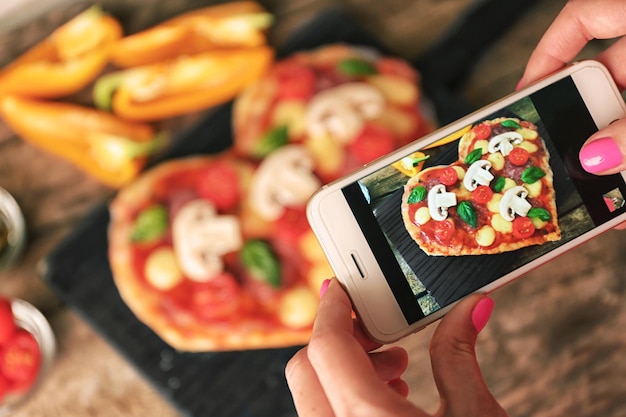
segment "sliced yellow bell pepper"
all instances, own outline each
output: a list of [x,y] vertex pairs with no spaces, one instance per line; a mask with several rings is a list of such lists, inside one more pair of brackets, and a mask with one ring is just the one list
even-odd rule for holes
[[261,77],[273,62],[274,50],[267,46],[230,50],[218,50],[181,58],[173,61],[134,68],[107,74],[98,79],[94,87],[94,102],[100,109],[110,109],[118,116],[128,120],[149,121],[162,119],[205,109],[232,99],[243,89]]
[[191,55],[219,48],[257,47],[266,43],[265,30],[273,23],[273,17],[258,4],[250,1],[240,1],[205,7],[185,13],[145,30],[126,37],[116,43],[112,55],[112,62],[118,66],[125,68],[147,65],[169,60],[184,55]]
[[166,146],[169,142],[166,134],[156,134],[150,125],[124,121],[107,112],[68,103],[51,102],[28,98],[8,95],[0,97],[0,115],[7,125],[24,140],[50,153],[65,159],[106,185],[115,188],[122,186],[137,176],[144,166],[148,157]]
[[422,170],[423,166],[425,162],[430,156],[425,154],[422,152],[414,152],[414,153],[392,164],[392,166],[405,175],[409,177],[412,177]]
[[88,85],[103,69],[109,61],[111,45],[122,37],[122,30],[118,21],[104,13],[96,7],[92,7],[60,27],[49,36],[6,67],[0,70],[0,95],[11,94],[41,98],[56,98],[73,94]]

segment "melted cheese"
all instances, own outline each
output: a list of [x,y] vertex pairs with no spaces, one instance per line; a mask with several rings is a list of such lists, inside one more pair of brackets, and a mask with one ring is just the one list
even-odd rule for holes
[[302,286],[287,291],[283,296],[279,304],[278,316],[280,321],[287,326],[295,328],[300,328],[312,324],[317,313],[318,299],[314,293],[306,287]]
[[528,191],[528,196],[533,198],[536,197],[540,196],[542,189],[542,181],[537,181],[531,184],[526,184],[525,187]]
[[491,163],[493,168],[496,170],[501,170],[503,169],[505,164],[505,160],[501,153],[497,152],[489,155],[488,159]]
[[491,245],[495,242],[496,234],[495,230],[489,226],[484,226],[476,232],[476,242],[481,246],[486,247]]
[[415,212],[414,219],[415,223],[419,225],[423,225],[427,223],[427,222],[431,220],[430,212],[428,207],[424,206],[425,207],[421,207]]
[[500,209],[500,202],[503,194],[495,193],[491,199],[487,204],[487,207],[490,212],[495,213],[499,213]]
[[491,226],[497,231],[501,233],[512,233],[512,222],[510,221],[505,220],[499,213],[497,213],[492,216],[491,222]]
[[532,142],[524,141],[519,146],[519,147],[524,149],[530,153],[532,153],[537,152],[538,148],[538,146]]
[[518,133],[526,140],[534,140],[538,138],[538,132],[535,130],[527,128],[522,128],[517,130]]
[[160,248],[153,251],[148,257],[145,264],[144,271],[146,279],[152,286],[160,290],[165,291],[173,288],[183,280],[183,275],[177,262],[174,252],[168,248]]

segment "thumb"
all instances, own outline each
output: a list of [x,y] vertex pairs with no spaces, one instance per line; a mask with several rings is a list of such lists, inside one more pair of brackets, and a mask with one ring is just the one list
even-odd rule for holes
[[484,380],[476,358],[475,347],[478,332],[485,326],[493,308],[493,300],[483,295],[474,295],[458,303],[443,319],[436,330],[431,341],[430,351],[434,378],[441,397],[441,405],[438,415],[455,416],[506,416],[505,412],[491,394]]
[[614,174],[626,170],[626,117],[613,123],[596,133],[586,141],[579,153],[579,156],[582,167],[588,172],[594,174]]

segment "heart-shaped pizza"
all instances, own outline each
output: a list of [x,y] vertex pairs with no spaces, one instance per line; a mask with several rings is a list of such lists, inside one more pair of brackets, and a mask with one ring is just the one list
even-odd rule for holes
[[460,138],[458,148],[459,160],[447,166],[434,166],[425,169],[409,179],[405,186],[402,201],[402,215],[407,231],[424,252],[430,255],[451,256],[490,254],[505,252],[560,239],[552,171],[549,162],[549,152],[535,125],[531,122],[514,118],[497,118],[476,124]]

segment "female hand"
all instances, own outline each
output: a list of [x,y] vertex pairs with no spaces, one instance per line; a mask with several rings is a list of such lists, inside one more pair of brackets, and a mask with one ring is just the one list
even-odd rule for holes
[[[407,400],[408,386],[401,378],[409,362],[405,349],[397,347],[374,351],[382,346],[368,338],[352,318],[350,301],[338,282],[333,278],[321,300],[317,318],[309,345],[297,353],[287,365],[286,375],[299,417],[364,416],[400,416],[423,417],[429,415]],[[441,397],[441,404],[437,416],[506,416],[505,412],[490,393],[484,381],[476,359],[474,347],[478,333],[486,323],[493,307],[493,300],[482,295],[474,295],[461,302],[442,319],[432,338],[430,349],[434,379]]]
[[[621,89],[626,88],[626,37],[626,2],[622,0],[570,0],[563,9],[546,32],[531,55],[522,79],[518,85],[518,89],[550,74],[563,67],[573,60],[588,42],[593,39],[619,39],[595,58],[606,66]],[[593,174],[613,174],[626,169],[626,117],[597,132],[588,139],[580,152],[580,160],[584,169]]]

